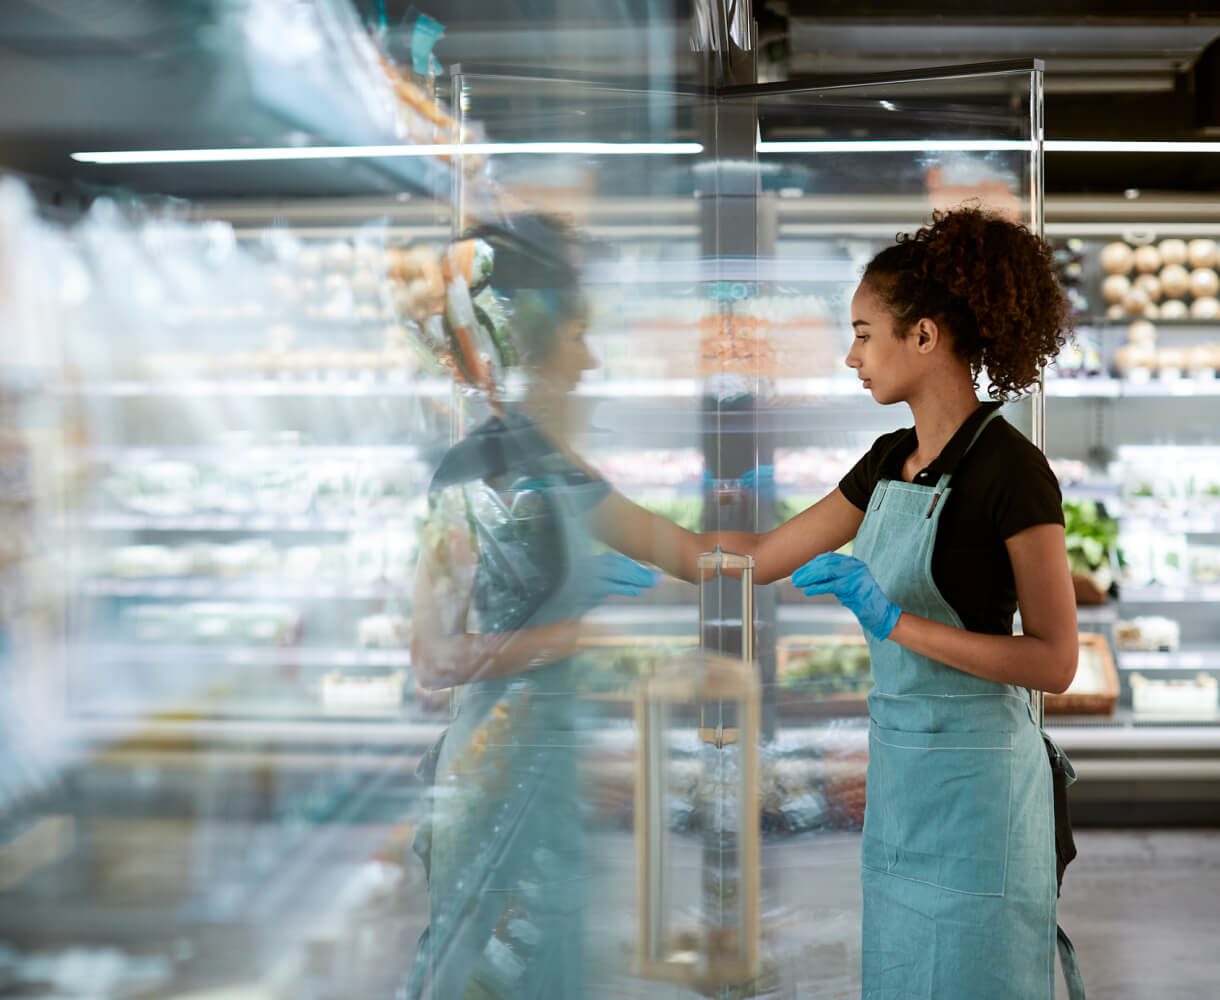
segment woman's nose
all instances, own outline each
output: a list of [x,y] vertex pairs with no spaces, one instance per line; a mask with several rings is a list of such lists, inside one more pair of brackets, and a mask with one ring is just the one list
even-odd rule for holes
[[860,362],[854,355],[854,351],[849,351],[845,359],[846,366],[853,369],[856,369],[860,367]]

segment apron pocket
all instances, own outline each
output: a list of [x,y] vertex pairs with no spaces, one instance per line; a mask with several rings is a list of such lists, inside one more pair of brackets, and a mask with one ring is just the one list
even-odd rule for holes
[[928,733],[886,729],[873,725],[870,734],[866,820],[862,848],[862,863],[868,868],[961,893],[1002,896],[1005,888],[1013,764],[1012,734],[1005,732],[942,732]]

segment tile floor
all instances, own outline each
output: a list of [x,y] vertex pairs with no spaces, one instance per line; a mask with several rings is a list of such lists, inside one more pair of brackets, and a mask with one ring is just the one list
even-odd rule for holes
[[[1113,831],[1085,829],[1076,832],[1079,855],[1066,872],[1060,904],[1060,922],[1075,944],[1089,1000],[1219,1000],[1220,984],[1220,830],[1153,830]],[[1059,997],[1067,996],[1060,983]]]

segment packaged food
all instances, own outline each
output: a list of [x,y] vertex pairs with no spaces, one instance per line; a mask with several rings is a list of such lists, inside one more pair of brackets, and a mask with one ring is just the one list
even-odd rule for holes
[[357,626],[357,637],[358,645],[363,648],[405,648],[410,645],[411,633],[411,622],[402,615],[381,613],[362,617]]
[[1131,650],[1172,652],[1178,649],[1180,642],[1180,626],[1177,621],[1161,616],[1143,616],[1128,620],[1119,620],[1115,626],[1115,641],[1118,648]]
[[1130,678],[1133,711],[1140,714],[1164,713],[1168,714],[1187,713],[1213,714],[1217,707],[1217,679],[1211,675],[1200,673],[1191,679],[1150,679],[1139,673],[1131,673]]

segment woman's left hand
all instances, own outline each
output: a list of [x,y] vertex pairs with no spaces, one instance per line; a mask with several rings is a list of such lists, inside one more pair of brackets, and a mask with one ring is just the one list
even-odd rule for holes
[[886,639],[895,627],[902,612],[900,608],[888,599],[872,576],[866,564],[858,558],[833,552],[821,554],[797,570],[792,577],[792,583],[807,595],[832,594],[846,607],[853,612],[864,628],[880,641]]

